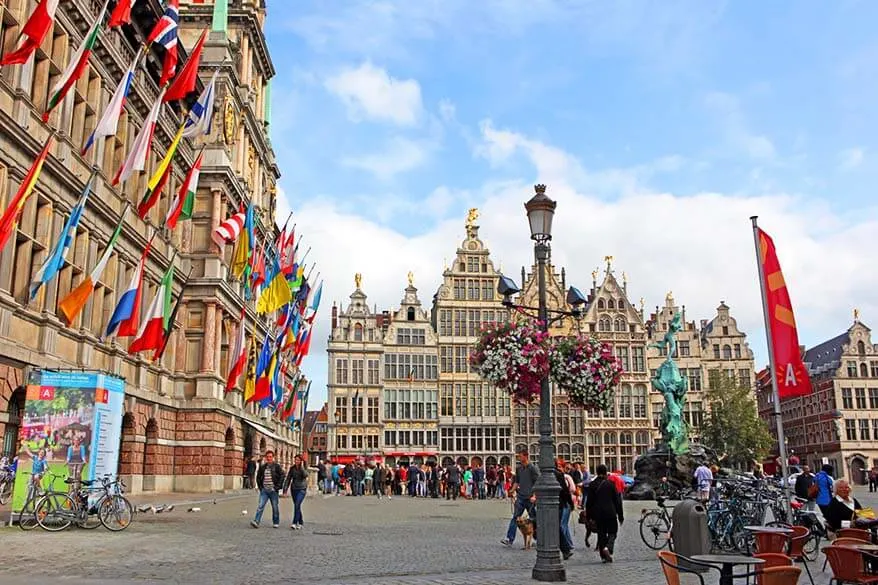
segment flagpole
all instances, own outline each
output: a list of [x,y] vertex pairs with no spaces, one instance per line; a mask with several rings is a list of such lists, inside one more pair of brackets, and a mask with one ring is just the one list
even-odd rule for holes
[[788,522],[792,519],[790,490],[788,478],[789,474],[787,454],[780,402],[777,374],[766,291],[766,284],[759,239],[758,216],[751,216],[752,226],[759,278],[765,330],[769,360],[769,372],[771,377],[773,410],[772,414],[776,425],[782,473],[782,485],[784,493],[784,504]]

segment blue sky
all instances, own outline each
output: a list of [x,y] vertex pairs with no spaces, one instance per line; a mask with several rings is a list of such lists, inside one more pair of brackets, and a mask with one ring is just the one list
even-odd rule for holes
[[281,165],[283,193],[327,285],[313,353],[304,366],[315,381],[311,408],[325,397],[325,343],[331,302],[348,300],[355,271],[364,274],[364,290],[381,309],[398,305],[410,269],[426,305],[440,282],[443,259],[452,257],[463,233],[466,208],[482,208],[482,238],[512,275],[532,258],[522,206],[536,182],[545,182],[560,208],[553,257],[583,289],[589,285],[590,273],[608,253],[628,275],[633,302],[642,295],[651,308],[671,289],[693,318],[711,318],[720,299],[729,303],[762,363],[765,353],[748,216],[756,214],[776,240],[796,308],[802,343],[812,345],[849,327],[854,306],[867,324],[878,314],[875,239],[878,217],[874,196],[878,89],[876,78],[878,4],[862,1],[816,2],[624,1],[530,0],[525,2],[451,0],[334,2],[302,0],[291,10],[277,0],[268,3],[267,36],[278,74],[273,83],[272,140]]

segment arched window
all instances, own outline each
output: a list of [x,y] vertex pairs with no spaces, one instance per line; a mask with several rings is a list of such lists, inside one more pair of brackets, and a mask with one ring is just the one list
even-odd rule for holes
[[559,443],[557,450],[557,456],[565,461],[570,461],[571,457],[571,449],[569,443]]
[[613,309],[615,308],[615,304],[613,299],[609,299],[607,302],[607,308],[609,309]]
[[614,323],[614,332],[625,332],[627,329],[627,325],[625,320],[621,318],[617,318]]
[[583,462],[585,455],[585,449],[583,443],[573,443],[572,448],[571,454],[573,462]]
[[865,343],[861,340],[857,342],[857,346],[858,354],[861,355],[865,355],[866,352],[865,347]]
[[611,319],[607,316],[599,318],[598,329],[601,332],[611,332]]
[[626,306],[626,304],[625,299],[619,299],[617,303],[617,307],[620,309],[624,309]]
[[363,341],[363,328],[362,324],[358,323],[354,325],[354,340],[357,341]]
[[635,440],[637,445],[643,447],[649,445],[649,434],[645,431],[637,431]]
[[604,309],[605,307],[605,303],[603,299],[599,299],[597,305],[598,309]]
[[617,437],[615,432],[608,432],[610,431],[604,433],[603,439],[604,445],[615,445]]
[[723,359],[730,360],[732,359],[732,350],[730,346],[728,345],[724,345],[723,348]]
[[602,444],[602,438],[600,433],[596,431],[593,431],[588,433],[588,440],[589,446],[598,446]]
[[407,320],[410,321],[415,321],[415,311],[414,307],[409,307],[407,310]]
[[868,368],[866,363],[861,363],[860,366],[860,373],[861,377],[868,377],[869,373]]

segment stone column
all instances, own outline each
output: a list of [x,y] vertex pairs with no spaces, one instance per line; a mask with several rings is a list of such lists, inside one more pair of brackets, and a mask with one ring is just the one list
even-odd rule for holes
[[216,315],[215,320],[216,325],[215,334],[214,357],[217,373],[219,377],[223,377],[228,373],[220,371],[222,363],[221,358],[222,342],[223,326],[224,328],[223,317],[224,312],[222,307],[219,303],[215,305],[215,311]]
[[205,303],[205,324],[202,351],[202,360],[201,369],[202,373],[215,373],[215,354],[216,332],[217,325],[216,320],[216,313],[215,309],[216,305],[213,301]]

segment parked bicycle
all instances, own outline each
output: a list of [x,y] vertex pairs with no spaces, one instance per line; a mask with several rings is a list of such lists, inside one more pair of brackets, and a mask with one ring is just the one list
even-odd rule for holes
[[[25,501],[18,515],[18,524],[21,529],[26,531],[34,528],[39,524],[36,515],[36,509],[39,502],[50,490],[43,487],[43,484],[48,476],[50,488],[56,480],[63,480],[64,476],[55,474],[48,470],[40,482],[33,481],[30,477],[27,486]],[[20,472],[26,476],[31,476],[31,472]]]
[[4,505],[8,504],[11,498],[15,480],[15,472],[11,466],[7,465],[3,465],[0,469],[0,505]]
[[[64,530],[74,523],[79,527],[89,529],[102,525],[107,529],[113,531],[121,531],[129,526],[133,517],[133,506],[122,494],[124,484],[120,479],[112,480],[110,475],[99,479],[100,486],[94,486],[99,480],[65,480],[66,483],[77,486],[72,495],[66,492],[53,491],[45,495],[37,505],[36,512],[37,521],[42,528],[51,532]],[[97,523],[92,519],[97,516]]]
[[670,511],[673,507],[666,506],[667,497],[657,496],[656,501],[658,508],[654,509],[644,509],[639,521],[640,527],[640,534],[643,541],[650,549],[657,550],[661,550],[667,547],[673,548],[671,539],[672,519]]

